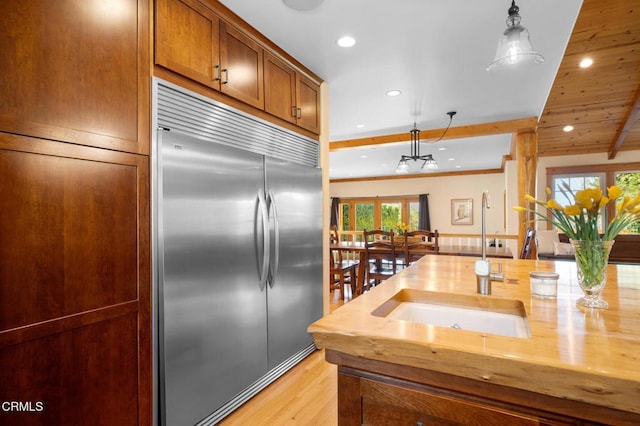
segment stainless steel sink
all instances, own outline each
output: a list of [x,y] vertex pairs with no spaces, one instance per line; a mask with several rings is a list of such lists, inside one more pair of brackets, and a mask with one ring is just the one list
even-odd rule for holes
[[482,296],[403,289],[382,305],[372,312],[373,315],[390,319],[472,331],[482,333],[521,338],[530,338],[531,334],[524,307],[522,301]]

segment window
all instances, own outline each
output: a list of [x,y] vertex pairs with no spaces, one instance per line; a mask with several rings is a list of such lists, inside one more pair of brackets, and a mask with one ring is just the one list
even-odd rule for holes
[[350,218],[350,213],[351,205],[349,204],[344,204],[344,203],[340,205],[341,209],[341,214],[342,220],[340,220],[341,226],[339,229],[343,230],[349,230]]
[[[563,206],[573,204],[574,199],[571,194],[575,194],[576,192],[584,189],[597,187],[604,188],[605,175],[602,173],[584,173],[586,174],[560,175],[553,176],[552,194],[551,196]],[[603,232],[603,218],[601,213],[598,218],[598,228],[600,232]]]
[[387,202],[388,203],[381,203],[381,228],[387,231],[392,230],[397,228],[399,224],[403,222],[402,219],[402,203],[396,202],[391,203]]
[[374,229],[374,207],[373,203],[355,203],[355,230],[360,231],[367,229],[369,230]]
[[[633,172],[622,172],[616,173],[615,184],[621,188],[623,196],[635,197],[640,191],[640,171],[635,171]],[[640,234],[640,223],[636,223],[623,232],[625,233]],[[618,203],[622,203],[622,196],[618,201]]]
[[[409,196],[407,197],[353,198],[349,199],[341,199],[340,209],[339,228],[344,231],[343,235],[356,234],[365,229],[370,230],[372,229],[397,230],[399,224],[403,223],[408,226],[409,230],[418,229],[419,215],[419,205],[418,196]],[[359,238],[351,236],[349,238]]]
[[415,230],[419,229],[419,201],[410,201],[409,204],[409,220],[408,222],[409,230]]
[[[574,193],[578,190],[595,186],[599,186],[604,190],[613,185],[619,186],[623,190],[623,194],[634,198],[640,190],[640,163],[620,163],[604,165],[590,165],[570,167],[547,168],[547,185],[552,191],[552,195],[560,204],[565,205],[569,203],[569,199],[562,192],[562,184],[566,182]],[[599,226],[602,230],[602,221],[613,217],[616,213],[615,207],[611,204],[604,213],[604,217],[599,218]],[[640,234],[640,224],[637,224],[623,231],[623,233]],[[544,195],[539,198],[544,200]]]

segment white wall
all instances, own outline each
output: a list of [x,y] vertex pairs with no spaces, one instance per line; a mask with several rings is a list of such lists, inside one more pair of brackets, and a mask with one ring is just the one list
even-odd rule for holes
[[[429,194],[430,215],[432,227],[442,233],[477,234],[481,233],[481,202],[483,190],[489,190],[491,207],[487,212],[487,233],[505,233],[504,222],[504,213],[505,175],[500,173],[471,175],[417,178],[413,179],[400,179],[331,183],[330,187],[331,197],[349,198],[354,197],[366,197]],[[473,225],[451,225],[451,199],[473,198]]]

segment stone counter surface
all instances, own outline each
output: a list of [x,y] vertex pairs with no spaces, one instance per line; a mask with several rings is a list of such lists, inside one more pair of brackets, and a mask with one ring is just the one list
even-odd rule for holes
[[[364,358],[420,368],[611,408],[640,413],[640,265],[609,265],[608,282],[602,297],[610,304],[607,310],[588,310],[576,307],[576,300],[583,295],[577,283],[575,263],[527,260],[502,260],[505,282],[492,282],[492,296],[477,295],[474,268],[475,258],[428,255],[412,266],[309,326],[317,346]],[[531,332],[531,338],[515,338],[389,319],[372,315],[374,310],[405,288],[421,290],[472,295],[482,298],[499,298],[523,301]],[[539,299],[531,297],[529,271],[554,271],[560,274],[557,299]]]

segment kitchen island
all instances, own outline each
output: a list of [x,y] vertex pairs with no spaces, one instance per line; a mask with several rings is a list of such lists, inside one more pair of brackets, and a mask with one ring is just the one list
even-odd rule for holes
[[[414,265],[309,326],[317,346],[326,349],[326,360],[338,365],[339,425],[364,424],[588,424],[640,424],[640,265],[610,265],[603,298],[609,302],[609,310],[589,310],[577,308],[575,302],[582,294],[576,279],[575,263],[526,260],[501,260],[505,277],[504,282],[493,282],[491,296],[477,295],[473,258],[454,256],[426,256]],[[526,320],[528,337],[514,337],[390,318],[390,312],[401,302],[413,299],[419,302],[433,298],[438,305],[462,298],[469,305],[477,305],[489,311],[521,310]],[[529,271],[554,271],[559,274],[557,299],[538,299],[530,296]]]

